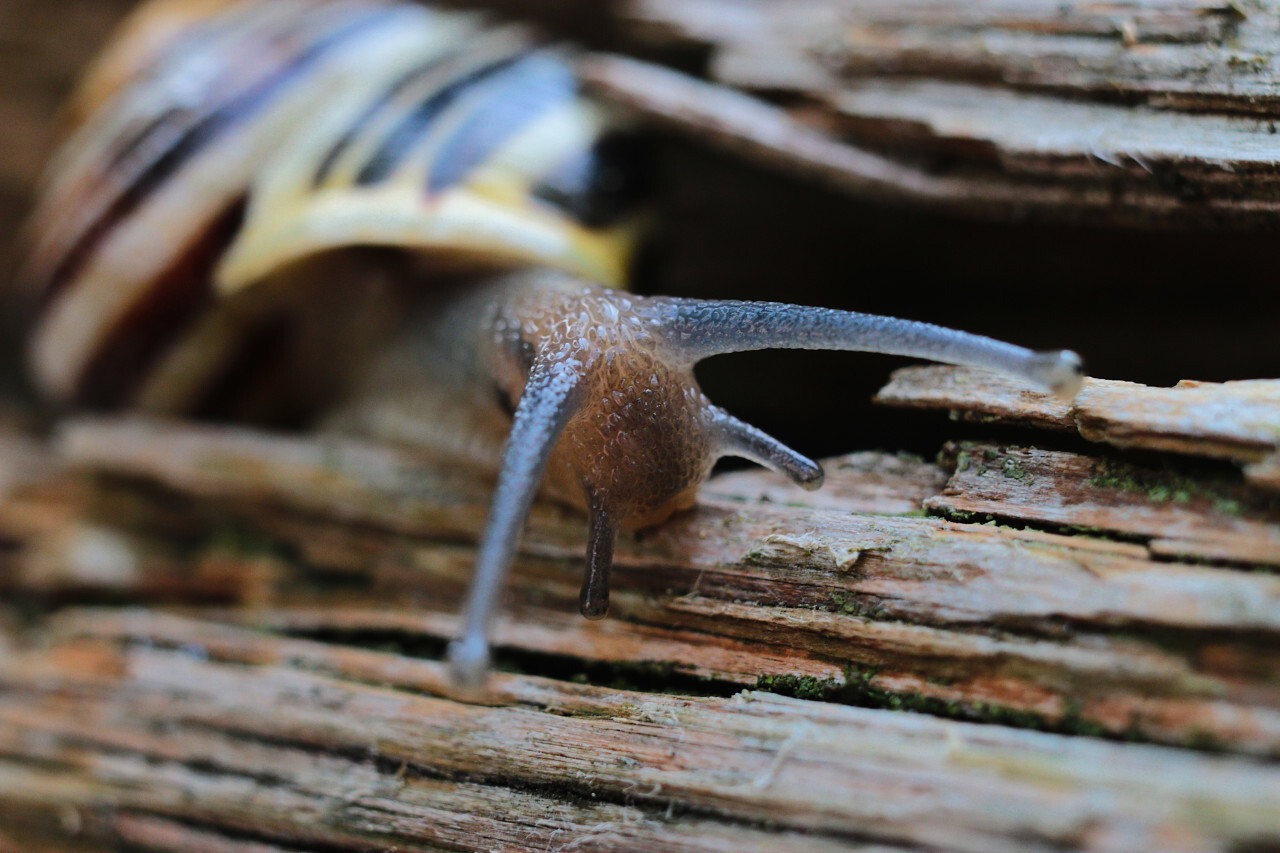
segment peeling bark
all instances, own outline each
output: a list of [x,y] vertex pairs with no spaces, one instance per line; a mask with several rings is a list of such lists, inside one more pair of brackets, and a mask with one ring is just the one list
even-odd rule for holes
[[[1024,2],[983,3],[822,0],[801,6],[777,0],[742,3],[719,0],[632,0],[622,5],[623,28],[638,46],[703,52],[714,88],[621,60],[604,58],[589,64],[588,76],[600,91],[648,117],[794,172],[805,172],[864,197],[1002,218],[1160,225],[1274,226],[1280,146],[1274,136],[1280,100],[1275,71],[1280,54],[1273,34],[1280,25],[1280,13],[1272,4],[1154,3],[1073,4]],[[762,95],[781,108],[748,110],[731,89]]]
[[[1260,754],[1280,753],[1280,672],[1271,647],[1280,628],[1280,583],[1274,575],[1177,562],[1178,555],[1236,565],[1277,563],[1275,509],[1234,485],[1183,475],[1179,481],[1143,480],[1144,469],[1068,454],[992,446],[969,450],[944,489],[948,469],[892,456],[859,455],[830,466],[830,494],[818,504],[792,500],[770,474],[741,472],[711,483],[698,509],[618,544],[613,617],[599,624],[574,616],[583,537],[583,520],[554,506],[537,506],[509,596],[515,606],[497,636],[500,654],[518,666],[593,673],[629,672],[727,691],[777,680],[816,679],[815,691],[861,703],[914,707],[965,718],[1024,714],[1027,724],[1191,744],[1211,739],[1225,748]],[[455,609],[469,578],[472,542],[482,524],[487,487],[390,449],[335,439],[285,439],[248,432],[130,422],[84,422],[65,431],[60,453],[73,465],[98,472],[89,519],[30,541],[20,585],[62,598],[107,593],[140,601],[184,603],[211,618],[296,635],[400,644],[435,656],[456,627]],[[1018,529],[981,524],[989,516],[1044,529]],[[921,515],[920,505],[951,520]]]
[[1274,488],[1276,459],[1280,457],[1280,380],[1246,380],[1222,383],[1184,381],[1171,388],[1154,388],[1131,382],[1087,379],[1083,390],[1070,402],[1033,392],[993,374],[966,369],[936,366],[900,369],[876,399],[890,405],[957,411],[958,417],[1079,432],[1086,439],[1128,449],[1158,451],[1229,460],[1246,465],[1246,475],[1256,486]]
[[[4,683],[0,809],[141,812],[164,820],[249,829],[271,843],[402,850],[510,846],[521,849],[835,850],[857,839],[978,851],[1070,848],[1204,850],[1255,842],[1280,832],[1274,803],[1280,792],[1274,772],[1251,761],[968,724],[749,693],[729,699],[672,697],[564,683],[528,676],[499,676],[490,707],[448,701],[445,670],[440,664],[138,613],[119,617],[83,614],[60,621],[53,647],[8,660],[0,673]],[[769,829],[747,826],[766,814]]]

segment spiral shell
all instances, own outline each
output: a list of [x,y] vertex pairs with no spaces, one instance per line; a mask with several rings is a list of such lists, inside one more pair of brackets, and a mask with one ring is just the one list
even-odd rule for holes
[[[635,236],[629,142],[599,107],[579,95],[569,55],[517,26],[486,26],[481,17],[377,0],[205,0],[199,3],[162,1],[145,5],[94,68],[69,112],[75,126],[52,162],[31,227],[33,248],[21,288],[31,311],[30,356],[37,385],[54,400],[93,406],[230,414],[277,414],[315,401],[337,378],[336,360],[350,361],[394,321],[405,274],[377,277],[378,251],[338,258],[334,250],[371,246],[410,251],[437,276],[523,265],[555,267],[611,286],[622,282]],[[417,269],[409,276],[415,289],[432,279]]]

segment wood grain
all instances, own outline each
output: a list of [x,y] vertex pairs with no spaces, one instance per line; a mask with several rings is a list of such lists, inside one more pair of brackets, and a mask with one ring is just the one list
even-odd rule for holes
[[[729,699],[670,697],[509,675],[497,679],[493,706],[466,706],[441,697],[447,681],[441,664],[382,653],[353,651],[172,618],[80,614],[62,621],[51,650],[18,656],[4,667],[3,735],[5,784],[0,800],[5,808],[42,808],[50,800],[85,810],[100,804],[226,827],[247,826],[282,843],[419,850],[442,845],[567,849],[833,849],[856,839],[974,851],[1074,848],[1204,850],[1267,838],[1280,831],[1275,774],[1249,761],[931,719],[924,716],[833,706],[750,692]],[[770,813],[769,830],[732,826]],[[39,758],[43,771],[23,764]]]
[[[510,619],[498,631],[499,652],[514,665],[610,677],[676,679],[682,686],[734,690],[767,682],[873,705],[916,708],[972,719],[1003,716],[1041,727],[1102,732],[1183,744],[1213,741],[1233,750],[1269,754],[1280,749],[1279,673],[1267,639],[1280,632],[1280,583],[1273,575],[1168,561],[1170,541],[1209,560],[1274,562],[1275,512],[1243,505],[1224,517],[1217,494],[1164,504],[1093,484],[1097,467],[1053,458],[1059,480],[1045,480],[1052,494],[1094,494],[1122,523],[1081,502],[1078,519],[1064,506],[1056,516],[1023,493],[1003,494],[981,506],[968,481],[978,470],[957,471],[944,492],[947,468],[894,457],[863,455],[831,466],[831,494],[821,506],[777,499],[782,488],[769,474],[741,472],[711,484],[698,510],[618,544],[613,616],[603,624],[575,617],[583,521],[551,505],[538,506],[512,585]],[[437,655],[456,627],[455,606],[468,582],[473,542],[483,518],[487,487],[393,449],[337,439],[288,439],[243,431],[125,421],[80,423],[64,430],[59,452],[70,464],[98,472],[93,526],[79,525],[33,540],[24,563],[23,585],[63,596],[108,589],[144,602],[178,601],[220,621],[339,641],[400,644]],[[1063,532],[983,525],[986,514],[1048,526]],[[1085,524],[1123,539],[1069,534]],[[968,523],[921,515],[920,503]],[[104,566],[118,569],[114,588],[104,582]],[[1225,673],[1255,672],[1241,684]]]
[[1083,389],[1072,402],[1029,391],[1015,383],[986,372],[939,366],[899,369],[875,398],[881,403],[918,408],[951,410],[960,418],[1075,431],[1090,441],[1103,442],[1120,448],[1168,452],[1233,461],[1245,465],[1246,475],[1257,486],[1274,488],[1276,459],[1280,451],[1280,380],[1246,380],[1222,383],[1184,381],[1171,388],[1157,388],[1124,381],[1087,379]]
[[975,5],[922,0],[821,0],[801,6],[776,0],[745,4],[724,0],[631,0],[622,6],[623,30],[643,46],[702,52],[710,81],[770,99],[782,109],[747,109],[728,92],[609,58],[595,63],[588,75],[603,92],[643,114],[792,171],[804,171],[861,196],[988,216],[1155,225],[1264,226],[1275,218],[1274,186],[1280,149],[1273,137],[1280,99],[1274,80],[1280,53],[1273,36],[1280,14],[1272,5],[1132,0],[1108,5],[1011,1]]

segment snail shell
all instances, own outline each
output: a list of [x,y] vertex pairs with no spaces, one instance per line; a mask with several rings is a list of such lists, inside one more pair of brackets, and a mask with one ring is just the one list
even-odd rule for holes
[[274,0],[216,4],[217,14],[192,15],[189,3],[144,6],[83,89],[73,113],[84,116],[54,160],[30,229],[36,238],[24,282],[31,313],[30,355],[37,383],[51,398],[68,403],[241,415],[278,415],[315,401],[315,349],[351,353],[386,330],[388,300],[366,298],[364,287],[312,268],[311,282],[299,283],[298,261],[352,246],[406,248],[455,273],[514,266],[554,267],[612,287],[623,282],[635,231],[622,159],[629,147],[599,108],[578,95],[571,67],[560,49],[538,45],[519,27],[484,28],[479,17],[369,0]]

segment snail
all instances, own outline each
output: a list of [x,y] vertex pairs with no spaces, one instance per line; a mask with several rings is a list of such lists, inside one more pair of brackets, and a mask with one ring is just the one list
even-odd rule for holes
[[856,350],[905,355],[1004,371],[1065,395],[1080,387],[1081,361],[1069,351],[1039,353],[994,340],[912,321],[795,305],[635,296],[622,289],[644,212],[635,137],[623,122],[578,92],[570,53],[522,28],[392,0],[156,0],[138,9],[90,71],[68,109],[70,133],[51,161],[31,223],[32,250],[16,291],[28,309],[27,344],[34,384],[59,405],[268,420],[334,403],[350,422],[378,405],[376,393],[352,391],[351,365],[404,378],[407,363],[415,377],[414,440],[463,454],[502,447],[496,485],[459,634],[448,652],[459,685],[482,688],[489,668],[489,632],[529,506],[539,489],[586,511],[590,531],[580,611],[593,620],[607,613],[612,550],[619,527],[646,527],[688,507],[719,456],[736,455],[770,466],[809,490],[823,483],[819,465],[712,404],[697,387],[692,366],[711,355],[769,348]]

